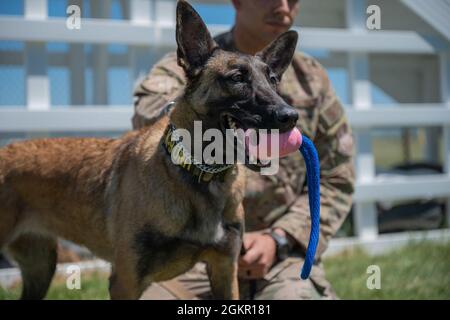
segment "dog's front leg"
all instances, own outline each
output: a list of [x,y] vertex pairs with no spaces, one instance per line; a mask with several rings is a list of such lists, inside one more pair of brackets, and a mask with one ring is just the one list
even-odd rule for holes
[[136,258],[129,255],[124,254],[122,255],[118,255],[113,264],[112,271],[111,275],[109,279],[109,286],[110,298],[113,300],[135,300],[139,299],[143,292],[143,290],[134,266],[131,262],[136,260]]
[[237,263],[236,259],[232,259],[228,256],[223,256],[222,254],[218,253],[215,258],[208,261],[208,273],[210,281],[211,289],[214,299],[229,300],[239,300],[239,291],[237,273]]
[[233,227],[228,230],[224,246],[220,246],[209,251],[206,256],[206,260],[208,267],[208,274],[210,282],[212,294],[215,299],[239,300],[239,290],[237,272],[238,274],[238,258],[242,242],[242,225],[237,229]]
[[109,286],[110,298],[113,300],[135,300],[139,299],[141,292],[137,288],[131,281],[127,281],[123,274],[117,273],[113,271],[109,279]]

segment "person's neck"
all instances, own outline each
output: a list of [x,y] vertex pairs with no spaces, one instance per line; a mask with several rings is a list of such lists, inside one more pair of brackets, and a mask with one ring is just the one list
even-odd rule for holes
[[268,43],[263,42],[260,38],[254,36],[240,25],[236,24],[232,30],[233,34],[233,39],[236,49],[240,52],[248,54],[253,55],[265,48]]

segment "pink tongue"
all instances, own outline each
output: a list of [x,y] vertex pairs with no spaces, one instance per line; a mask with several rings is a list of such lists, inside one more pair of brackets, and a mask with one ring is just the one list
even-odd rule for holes
[[[279,136],[278,143],[278,157],[282,157],[286,156],[291,153],[297,151],[300,147],[302,143],[302,136],[299,130],[295,126],[293,129],[287,132],[277,135]],[[246,139],[246,145],[250,155],[257,158],[261,160],[267,160],[272,158],[271,151],[271,142],[272,138],[270,134],[260,132],[259,135],[260,140],[260,144],[256,146],[250,143],[249,138],[250,130],[245,131]]]

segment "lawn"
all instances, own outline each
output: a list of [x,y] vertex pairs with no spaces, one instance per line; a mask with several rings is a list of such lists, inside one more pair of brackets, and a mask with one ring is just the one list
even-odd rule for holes
[[[81,288],[71,290],[67,289],[65,277],[59,275],[54,278],[51,286],[46,298],[52,300],[102,300],[109,299],[108,284],[108,274],[104,273],[90,272],[86,274],[81,273]],[[9,299],[17,299],[20,295],[20,284],[17,284],[7,291],[0,287],[0,300]]]
[[[329,280],[333,283],[334,288],[341,299],[450,299],[450,244],[438,244],[426,242],[414,243],[390,253],[378,256],[370,256],[361,250],[347,251],[336,256],[327,258],[324,262]],[[81,275],[81,290],[68,290],[65,285],[66,279],[60,276],[55,278],[46,299],[108,299],[108,287],[107,274],[95,273]],[[381,271],[381,288],[371,290],[367,288],[366,282],[369,276],[366,272],[369,265],[378,265]],[[16,299],[19,295],[21,285],[17,285],[7,291],[0,288],[0,299]]]
[[[444,244],[435,244],[427,242],[419,242],[380,256],[370,256],[361,250],[348,251],[333,257],[327,258],[324,262],[328,277],[340,299],[450,299],[450,243]],[[381,272],[381,289],[368,290],[367,285],[367,279],[372,275],[367,273],[367,268],[372,265],[378,265]]]

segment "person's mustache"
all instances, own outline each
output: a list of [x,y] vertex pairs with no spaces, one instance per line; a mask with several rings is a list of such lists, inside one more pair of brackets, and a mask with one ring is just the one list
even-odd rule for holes
[[[269,17],[266,19],[266,23],[273,24],[285,25],[289,25],[292,21],[291,22],[292,18],[288,15],[280,15],[280,14],[278,15]],[[288,18],[288,22],[286,22],[286,17]]]
[[283,26],[289,26],[290,24],[290,22],[286,22],[282,20],[281,21],[279,20],[266,20],[266,23],[269,24],[273,24]]

